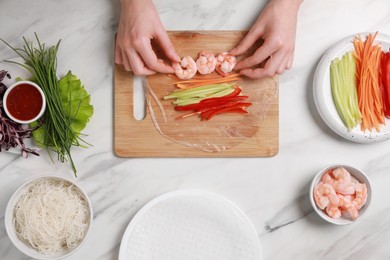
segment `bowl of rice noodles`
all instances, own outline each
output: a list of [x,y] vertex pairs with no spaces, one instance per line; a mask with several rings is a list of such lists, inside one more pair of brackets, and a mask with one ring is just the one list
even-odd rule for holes
[[64,177],[52,176],[40,176],[29,181],[22,185],[12,196],[7,206],[5,216],[5,224],[7,233],[11,241],[21,252],[33,258],[45,260],[50,259],[61,259],[67,257],[81,247],[85,240],[92,223],[93,217],[92,207],[89,199],[86,193],[74,182]]

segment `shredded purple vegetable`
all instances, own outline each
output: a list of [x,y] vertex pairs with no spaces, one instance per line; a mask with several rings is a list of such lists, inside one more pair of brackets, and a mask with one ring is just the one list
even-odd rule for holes
[[26,147],[23,141],[24,138],[30,138],[33,131],[39,127],[39,125],[34,128],[24,128],[22,125],[15,122],[8,118],[5,113],[3,107],[3,97],[5,92],[7,88],[2,82],[5,77],[11,78],[7,71],[1,70],[0,73],[0,153],[3,149],[6,151],[17,146],[20,147],[22,156],[27,157],[30,153],[39,156],[36,150]]

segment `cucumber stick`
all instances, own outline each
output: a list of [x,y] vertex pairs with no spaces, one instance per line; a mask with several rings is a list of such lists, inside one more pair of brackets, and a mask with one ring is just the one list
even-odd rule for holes
[[338,113],[342,121],[349,131],[361,122],[361,116],[358,104],[356,81],[356,67],[355,60],[353,56],[352,52],[347,52],[341,59],[337,58],[332,61],[330,67],[330,73],[331,89],[334,103]]

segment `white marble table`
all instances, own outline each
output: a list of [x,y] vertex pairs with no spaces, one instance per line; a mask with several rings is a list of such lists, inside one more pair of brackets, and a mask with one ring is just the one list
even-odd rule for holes
[[[69,0],[65,1],[29,0],[2,0],[0,4],[0,36],[14,45],[20,45],[22,36],[31,38],[35,30],[46,43],[55,43],[59,38],[63,40],[60,50],[58,71],[63,74],[69,69],[79,76],[91,94],[95,110],[95,115],[85,131],[93,147],[89,149],[76,149],[72,152],[79,171],[78,183],[89,193],[95,213],[94,223],[89,237],[84,246],[69,259],[116,259],[121,238],[129,221],[144,204],[156,196],[172,190],[191,188],[215,192],[233,201],[245,211],[256,227],[266,259],[389,259],[390,225],[390,173],[390,142],[367,145],[361,145],[342,140],[327,127],[317,113],[312,96],[312,79],[315,68],[323,52],[331,45],[344,37],[358,32],[377,31],[390,35],[390,0],[347,0],[307,1],[302,5],[299,15],[295,61],[292,69],[280,77],[280,153],[271,159],[123,159],[115,157],[113,149],[113,38],[118,21],[119,1]],[[364,170],[372,180],[373,196],[370,211],[357,223],[344,227],[333,226],[322,221],[311,209],[308,198],[308,186],[314,174],[323,167],[332,163],[345,163]],[[246,29],[254,21],[265,2],[256,0],[195,0],[191,1],[175,0],[155,0],[166,28],[174,30],[191,30]],[[44,174],[54,174],[71,177],[72,173],[68,165],[57,163],[53,164],[45,153],[38,157],[30,156],[27,160],[12,154],[0,153],[0,259],[27,259],[11,243],[5,232],[4,223],[4,212],[10,195],[23,183],[32,177]],[[0,44],[0,59],[14,58],[14,53]]]

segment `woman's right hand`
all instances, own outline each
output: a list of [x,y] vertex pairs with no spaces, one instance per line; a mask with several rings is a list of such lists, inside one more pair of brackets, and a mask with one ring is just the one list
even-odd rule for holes
[[180,58],[170,40],[164,28],[152,0],[121,0],[122,4],[121,13],[116,41],[115,62],[118,64],[123,64],[127,71],[132,71],[136,75],[150,75],[157,72],[166,73],[173,73],[174,71],[171,66],[158,59],[151,45],[151,39],[155,40],[160,46],[168,58],[173,62],[180,62]]

